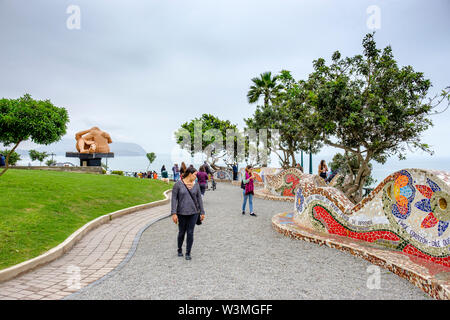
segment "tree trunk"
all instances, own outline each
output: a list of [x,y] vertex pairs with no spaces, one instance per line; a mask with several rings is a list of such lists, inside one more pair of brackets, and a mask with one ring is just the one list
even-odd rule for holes
[[15,150],[18,146],[22,140],[19,140],[14,147],[8,154],[5,161],[5,167],[1,173],[0,171],[0,178],[9,168],[9,160],[10,156]]
[[352,202],[356,204],[362,200],[362,190],[367,176],[369,176],[371,171],[369,167],[368,168],[369,155],[361,162],[359,161],[363,158],[358,154],[358,160],[359,168],[356,174],[356,177],[352,176],[355,174],[351,173],[352,181],[342,188],[346,195]]

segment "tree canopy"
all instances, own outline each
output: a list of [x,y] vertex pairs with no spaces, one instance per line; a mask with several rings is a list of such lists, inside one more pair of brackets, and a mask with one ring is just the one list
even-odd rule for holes
[[[388,46],[383,49],[377,48],[373,32],[365,36],[362,42],[363,53],[350,57],[342,57],[339,51],[334,52],[328,65],[323,57],[313,61],[313,71],[305,80],[295,81],[289,71],[284,70],[271,79],[270,92],[266,97],[264,105],[257,107],[253,117],[244,120],[249,128],[275,128],[280,130],[280,149],[283,153],[283,157],[279,156],[283,166],[295,166],[294,154],[300,150],[318,152],[323,144],[342,149],[344,153],[338,162],[347,162],[348,176],[341,188],[352,202],[359,202],[362,197],[362,189],[371,179],[371,160],[383,163],[392,155],[404,160],[407,149],[422,150],[432,154],[431,147],[421,141],[421,135],[433,125],[430,116],[437,113],[436,108],[443,101],[450,102],[449,87],[445,88],[440,94],[430,97],[431,80],[425,78],[423,73],[415,71],[412,66],[399,66],[393,55],[392,47]],[[252,86],[247,96],[258,97],[262,94]],[[255,98],[248,102],[256,102]]]
[[275,75],[276,86],[276,92],[268,104],[258,105],[252,117],[244,120],[248,128],[259,130],[264,129],[273,129],[278,130],[279,134],[276,145],[272,145],[273,137],[269,136],[268,142],[269,142],[268,148],[278,156],[282,167],[287,168],[296,166],[295,154],[302,150],[314,153],[318,152],[321,146],[321,142],[314,135],[312,130],[305,130],[305,126],[311,121],[311,115],[309,107],[306,103],[307,95],[307,88],[304,81],[295,81],[290,72],[286,70],[282,70],[279,75]]
[[35,150],[29,150],[29,155],[32,161],[38,160],[40,163],[41,166],[42,164],[43,160],[48,157],[48,154],[45,152],[39,152]]
[[365,36],[362,42],[363,54],[345,58],[337,51],[333,54],[331,63],[327,66],[323,58],[313,61],[314,72],[309,76],[308,83],[310,88],[308,102],[313,112],[314,121],[310,122],[310,128],[325,144],[345,150],[350,162],[356,157],[358,169],[357,174],[343,186],[343,190],[352,201],[357,202],[362,199],[362,189],[371,171],[368,165],[372,159],[383,164],[389,156],[395,155],[404,160],[407,147],[432,153],[430,147],[421,141],[421,134],[433,124],[430,117],[436,104],[427,96],[432,83],[421,72],[417,72],[410,66],[399,67],[394,57],[390,46],[378,50],[372,33]]
[[147,153],[146,156],[149,161],[149,166],[148,164],[147,170],[148,172],[148,169],[152,163],[153,163],[156,158],[156,154],[153,152],[149,152],[151,153]]
[[[240,156],[238,145],[243,137],[236,125],[227,120],[222,120],[210,114],[202,114],[201,118],[195,118],[189,122],[185,122],[175,133],[175,138],[178,145],[183,149],[189,152],[193,157],[195,153],[201,152],[205,154],[208,161],[214,169],[221,168],[215,164],[221,158],[229,167],[233,163],[239,161],[238,157]],[[228,145],[231,146],[227,151],[227,137],[229,137]],[[249,146],[244,139],[241,144]]]
[[46,145],[58,141],[66,132],[69,117],[65,108],[56,107],[48,100],[33,100],[29,94],[25,94],[24,96],[17,99],[0,99],[0,142],[6,146],[13,145],[6,158],[6,167],[0,174],[1,177],[8,168],[10,155],[22,141],[30,140],[38,144],[42,144]]

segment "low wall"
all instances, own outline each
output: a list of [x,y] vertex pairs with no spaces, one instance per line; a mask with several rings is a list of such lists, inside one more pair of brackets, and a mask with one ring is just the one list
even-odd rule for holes
[[94,173],[101,174],[102,172],[102,167],[95,166],[89,167],[83,167],[77,166],[73,167],[45,166],[11,166],[10,169],[31,170],[37,170],[56,171],[73,172]]
[[418,169],[404,169],[390,175],[359,203],[355,205],[337,188],[317,186],[311,183],[303,185],[299,184],[295,199],[295,212],[293,218],[300,226],[320,232],[347,237],[372,243],[444,266],[450,268],[450,205],[450,172]]

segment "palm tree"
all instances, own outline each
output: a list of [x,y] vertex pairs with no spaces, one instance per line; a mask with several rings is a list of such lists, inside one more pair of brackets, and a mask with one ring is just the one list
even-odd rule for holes
[[279,91],[283,87],[277,83],[278,76],[272,76],[271,72],[265,72],[261,74],[260,73],[260,77],[256,77],[252,79],[253,84],[250,88],[247,95],[248,101],[250,103],[256,103],[262,95],[264,99],[264,106],[268,106],[269,102],[273,101]]

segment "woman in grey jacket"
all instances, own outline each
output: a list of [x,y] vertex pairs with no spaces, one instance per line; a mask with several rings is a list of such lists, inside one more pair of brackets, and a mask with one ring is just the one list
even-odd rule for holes
[[203,206],[201,193],[199,184],[195,182],[197,171],[194,167],[188,167],[180,180],[176,182],[172,190],[171,208],[172,218],[173,222],[179,225],[178,242],[178,256],[183,257],[182,248],[185,235],[187,232],[186,260],[192,260],[190,255],[193,242],[193,237],[195,225],[200,213],[200,219],[203,220],[205,214]]

